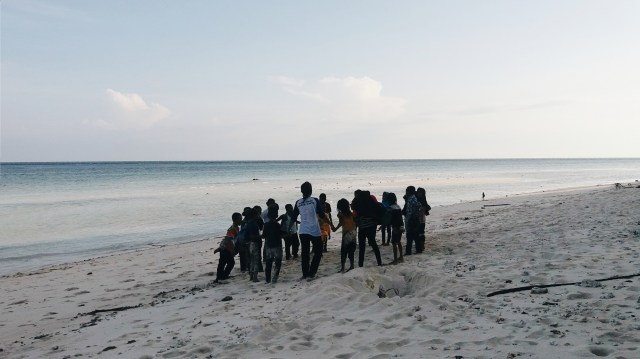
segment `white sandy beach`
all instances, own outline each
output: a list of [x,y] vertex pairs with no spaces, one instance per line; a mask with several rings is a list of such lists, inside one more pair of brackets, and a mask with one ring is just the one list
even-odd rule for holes
[[[230,280],[223,284],[212,284],[217,258],[214,252],[218,239],[134,251],[0,278],[0,358],[395,358],[588,358],[593,357],[640,358],[640,277],[597,282],[588,281],[640,273],[640,188],[615,189],[614,185],[532,194],[434,208],[427,220],[427,253],[406,257],[403,265],[378,267],[368,246],[365,266],[339,275],[339,233],[335,233],[320,266],[319,280],[298,282],[301,273],[298,261],[285,261],[278,284],[252,283],[235,267]],[[546,293],[535,294],[530,290],[487,297],[490,292],[508,288],[570,282],[583,284],[548,288]],[[391,247],[380,247],[385,264],[392,260]],[[391,288],[384,299],[377,296],[380,285],[387,290]]]

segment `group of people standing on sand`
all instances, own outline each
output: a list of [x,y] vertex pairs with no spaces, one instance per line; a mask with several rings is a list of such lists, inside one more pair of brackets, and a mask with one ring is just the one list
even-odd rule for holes
[[[249,272],[251,281],[258,282],[258,273],[264,272],[266,283],[277,283],[283,258],[283,240],[285,260],[296,259],[300,250],[302,279],[311,280],[315,279],[323,255],[326,251],[331,232],[342,228],[340,271],[344,272],[354,268],[355,250],[359,248],[358,266],[362,267],[364,263],[366,243],[372,248],[378,265],[383,266],[379,247],[376,241],[376,231],[382,231],[382,246],[392,245],[394,258],[390,265],[404,262],[401,238],[405,232],[404,255],[411,255],[414,245],[416,254],[424,252],[426,218],[431,208],[427,202],[425,188],[406,187],[404,208],[400,208],[396,194],[384,192],[381,203],[369,191],[356,190],[352,201],[342,198],[337,203],[338,224],[334,226],[330,205],[326,200],[326,194],[321,194],[318,198],[312,197],[312,184],[305,181],[301,186],[302,197],[293,204],[286,204],[284,214],[279,215],[279,206],[274,199],[268,199],[265,211],[259,206],[244,208],[242,213],[232,213],[232,225],[214,253],[220,253],[216,281],[228,279],[235,264],[234,256],[238,254],[241,272]],[[345,269],[347,257],[350,265]]]

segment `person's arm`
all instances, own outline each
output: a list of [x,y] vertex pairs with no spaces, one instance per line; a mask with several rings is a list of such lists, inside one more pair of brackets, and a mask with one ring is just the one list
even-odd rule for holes
[[339,222],[337,226],[334,226],[333,223],[330,223],[330,225],[332,229],[333,232],[335,232],[342,226],[343,222],[343,217],[339,215],[338,216]]
[[[295,221],[297,221],[297,219],[300,213],[298,205],[298,202],[296,202],[292,216],[292,219]],[[298,223],[300,223],[299,221]]]
[[260,233],[258,224],[254,222],[248,224],[247,233],[249,241],[247,242],[251,242],[260,240]]

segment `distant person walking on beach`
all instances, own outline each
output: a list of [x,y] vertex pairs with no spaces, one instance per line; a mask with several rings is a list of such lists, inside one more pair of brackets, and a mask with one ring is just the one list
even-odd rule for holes
[[424,251],[425,243],[426,215],[427,217],[431,208],[426,199],[426,190],[421,187],[416,190],[416,197],[420,204],[420,209],[418,213],[419,224],[416,242],[416,253],[421,253]]
[[376,258],[377,263],[380,267],[382,264],[380,252],[375,238],[377,225],[381,214],[381,205],[373,199],[369,191],[357,191],[357,193],[351,204],[353,210],[357,212],[356,222],[358,229],[359,257],[358,264],[361,268],[364,264],[364,258],[367,240],[372,249]]
[[[265,273],[265,279],[267,283],[277,283],[281,266],[282,258],[282,239],[280,230],[280,226],[277,222],[278,212],[277,207],[273,206],[268,209],[268,218],[270,220],[266,223],[263,231],[263,235],[265,239],[265,244],[264,242],[266,264]],[[273,269],[273,277],[272,274],[272,267]]]
[[228,230],[226,235],[221,242],[219,247],[213,253],[220,253],[215,282],[222,280],[228,279],[235,264],[233,257],[235,256],[235,250],[234,239],[240,231],[240,225],[242,222],[242,214],[235,212],[232,216],[232,224]]
[[416,196],[416,190],[414,186],[408,186],[406,189],[406,193],[404,197],[405,203],[402,214],[403,213],[405,217],[406,240],[405,255],[411,255],[413,243],[417,242],[419,227],[419,218],[418,218],[421,205]]
[[[294,221],[300,215],[300,226],[298,231],[301,244],[301,257],[302,279],[314,279],[317,273],[322,253],[321,231],[319,223],[319,219],[324,217],[324,210],[317,198],[311,197],[312,191],[312,185],[308,182],[304,182],[301,186],[301,193],[304,196],[295,203],[293,215]],[[310,264],[310,256],[311,244],[313,247],[313,258]]]
[[355,219],[350,209],[350,205],[347,199],[343,198],[337,202],[338,215],[337,215],[339,222],[335,227],[331,224],[332,229],[334,232],[342,226],[341,260],[341,272],[345,273],[345,266],[346,258],[348,257],[350,261],[350,266],[348,270],[354,269],[354,257],[356,246],[356,241],[357,235]]
[[277,221],[281,221],[281,226],[280,224],[281,231],[285,244],[285,250],[286,260],[290,260],[292,258],[298,258],[298,252],[300,243],[297,232],[297,222],[293,218],[293,207],[290,203],[285,205],[286,212],[277,219]]

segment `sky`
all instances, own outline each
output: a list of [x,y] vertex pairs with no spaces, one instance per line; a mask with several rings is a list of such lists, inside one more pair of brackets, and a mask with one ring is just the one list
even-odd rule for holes
[[418,159],[640,157],[640,0],[436,1],[317,1],[21,0],[0,1],[0,162],[192,160]]

